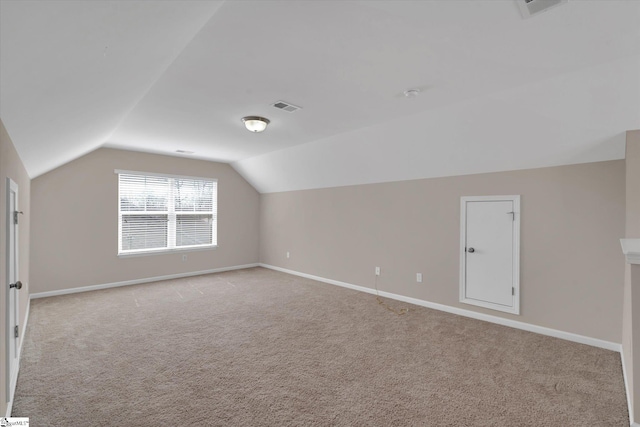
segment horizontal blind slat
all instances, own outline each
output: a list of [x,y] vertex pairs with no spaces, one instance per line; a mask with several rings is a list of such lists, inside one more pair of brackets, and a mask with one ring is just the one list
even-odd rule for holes
[[188,215],[177,214],[176,235],[176,246],[208,245],[212,244],[212,235],[213,218],[212,214]]
[[170,188],[170,179],[165,177],[146,176],[120,174],[119,178],[120,202],[120,211],[168,211]]
[[120,252],[137,251],[148,249],[171,249],[175,241],[175,247],[217,245],[217,181],[213,180],[120,173],[119,178],[119,236]]

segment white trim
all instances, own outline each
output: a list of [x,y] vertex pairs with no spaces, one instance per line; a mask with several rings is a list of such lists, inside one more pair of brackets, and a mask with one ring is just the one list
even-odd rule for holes
[[[520,201],[520,195],[508,195],[504,196],[463,196],[460,200],[460,259],[459,288],[459,301],[462,303],[473,305],[517,315],[520,315],[520,220],[521,216]],[[514,290],[512,301],[513,306],[507,306],[491,302],[468,298],[466,296],[466,230],[467,202],[490,202],[492,201],[509,201],[513,203],[513,218],[512,255],[513,262],[512,267],[512,286]]]
[[[27,306],[24,321],[24,325],[22,329],[18,351],[18,361],[20,362],[21,358],[21,353],[23,348],[23,344],[25,339],[27,326],[29,318],[30,310],[30,298],[27,301]],[[11,415],[12,407],[14,399],[7,402],[6,417],[10,417]],[[18,363],[18,366],[16,370],[15,375],[16,381],[12,384],[14,384],[14,389],[12,394],[15,399],[15,389],[17,385],[17,379],[20,367],[20,363]]]
[[626,256],[626,262],[630,264],[640,264],[640,238],[628,238],[626,239],[620,239],[620,241],[624,255]]
[[[131,172],[120,170],[114,170],[118,177],[118,228],[117,253],[118,257],[160,254],[173,252],[177,250],[204,249],[217,249],[218,228],[217,224],[218,216],[218,179],[167,175],[156,175],[151,173]],[[186,214],[211,215],[210,227],[212,235],[212,243],[204,245],[176,246],[176,226],[177,216],[184,213],[175,211],[175,182],[180,179],[207,183],[212,183],[211,211],[191,212],[183,212]],[[166,210],[148,211],[122,211],[122,199],[123,183],[122,178],[127,175],[131,175],[144,178],[151,177],[160,177],[167,178],[168,203]],[[126,214],[127,216],[166,215],[167,226],[165,247],[147,248],[140,250],[123,250],[123,218]],[[140,183],[135,183],[133,188],[137,188]]]
[[632,405],[630,390],[628,380],[628,375],[625,363],[624,348],[621,344],[619,349],[621,360],[623,375],[624,384],[628,406],[628,411],[630,423],[631,427],[639,426],[638,424],[634,423],[634,419]]
[[[614,351],[619,352],[621,357],[624,382],[629,409],[630,427],[640,427],[640,424],[633,422],[633,415],[631,411],[626,369],[624,360],[623,349],[621,344],[606,341],[571,333],[480,313],[382,291],[379,291],[381,296],[433,309],[527,331]],[[145,283],[164,280],[256,267],[258,266],[277,271],[371,294],[377,293],[374,289],[296,271],[262,263],[248,264],[194,272],[170,275],[91,286],[31,294],[29,299],[34,299],[67,294]],[[20,359],[26,332],[30,309],[30,301],[28,301],[27,309],[21,336],[19,351],[19,359]],[[10,417],[13,401],[8,402],[6,417]]]
[[[497,324],[566,340],[618,352],[620,351],[620,344],[585,336],[513,320],[450,306],[383,291],[378,292],[384,297],[446,312],[462,316]],[[374,289],[299,272],[266,264],[260,263],[259,266],[270,269],[318,281],[347,288],[372,294],[376,294],[376,290]]]
[[218,245],[211,245],[205,246],[202,245],[198,246],[185,246],[177,247],[169,249],[164,248],[162,249],[142,250],[129,252],[119,253],[117,255],[118,258],[124,258],[137,257],[157,255],[186,252],[193,252],[209,250],[216,250],[218,247]]
[[[6,349],[5,362],[6,378],[5,391],[7,401],[12,400],[12,392],[15,388],[19,366],[19,356],[18,356],[18,365],[13,372],[15,358],[11,351],[13,343],[15,339],[12,325],[19,324],[20,296],[18,291],[11,292],[10,284],[14,280],[18,281],[19,274],[19,229],[18,225],[14,220],[15,212],[19,211],[19,185],[8,176],[6,182],[6,277],[5,308],[6,336],[5,343]],[[13,208],[11,212],[11,207],[12,193],[15,198]],[[15,293],[15,303],[12,304],[12,293]],[[17,353],[19,355],[20,349],[19,342],[18,344]],[[11,265],[11,256],[13,253],[13,265]],[[12,307],[13,309],[13,320],[11,317]],[[11,237],[13,232],[13,248]],[[14,277],[10,276],[13,269]]]
[[114,172],[116,174],[128,174],[133,175],[152,176],[165,177],[170,178],[193,179],[212,181],[217,183],[219,179],[209,177],[195,176],[178,175],[162,173],[152,172],[132,171],[115,169]]
[[30,294],[30,299],[35,299],[84,292],[110,288],[133,285],[158,281],[208,274],[249,268],[260,266],[257,262],[251,264],[239,265],[214,269],[191,272],[146,278],[117,282],[65,289],[35,293]]

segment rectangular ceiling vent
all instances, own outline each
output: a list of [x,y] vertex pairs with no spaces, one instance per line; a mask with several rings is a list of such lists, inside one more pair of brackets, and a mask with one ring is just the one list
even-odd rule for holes
[[272,106],[281,110],[291,113],[303,108],[284,101],[278,101],[271,105]]
[[568,0],[517,0],[518,5],[524,18],[526,19],[544,12],[554,7],[562,4],[567,3]]

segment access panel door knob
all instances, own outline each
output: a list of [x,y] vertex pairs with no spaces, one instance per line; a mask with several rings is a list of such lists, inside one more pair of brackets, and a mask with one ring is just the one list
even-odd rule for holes
[[475,251],[475,250],[472,246],[470,249],[469,247],[467,251],[470,253],[474,253]]
[[17,288],[15,289],[20,290],[22,288],[22,284],[21,281],[17,281],[16,283],[12,284],[9,285],[10,288]]

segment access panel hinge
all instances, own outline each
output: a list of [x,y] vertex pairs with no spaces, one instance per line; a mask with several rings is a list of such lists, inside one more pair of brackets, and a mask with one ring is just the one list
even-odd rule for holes
[[512,296],[515,296],[515,287],[512,287]]
[[13,213],[13,217],[14,225],[18,225],[18,215],[23,214],[23,212],[21,211],[14,211]]
[[14,337],[17,338],[19,337],[19,327],[17,324],[14,329]]

